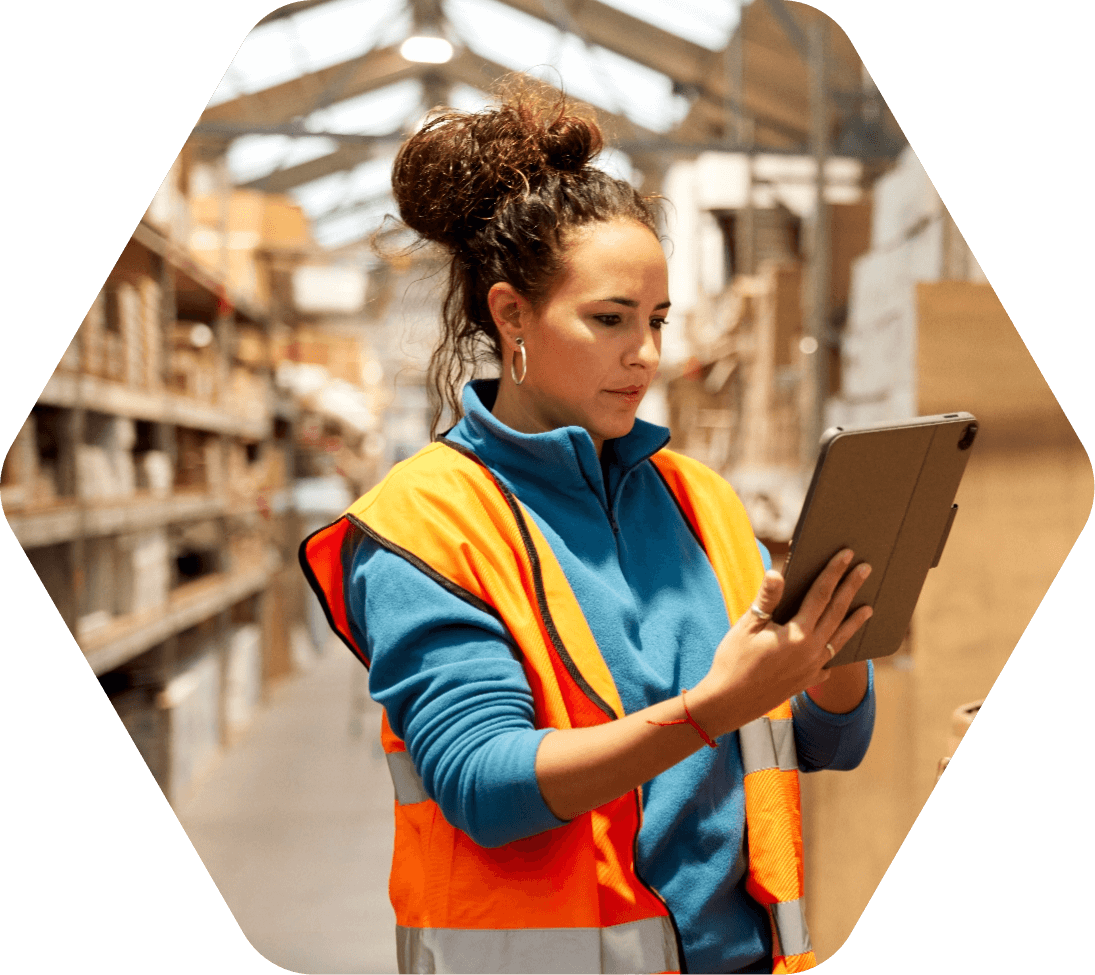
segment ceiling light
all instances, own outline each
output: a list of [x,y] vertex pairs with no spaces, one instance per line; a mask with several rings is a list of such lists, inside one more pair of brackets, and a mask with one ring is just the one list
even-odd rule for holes
[[439,64],[448,62],[453,57],[453,46],[443,37],[417,34],[406,39],[400,47],[400,54],[408,61],[423,63]]

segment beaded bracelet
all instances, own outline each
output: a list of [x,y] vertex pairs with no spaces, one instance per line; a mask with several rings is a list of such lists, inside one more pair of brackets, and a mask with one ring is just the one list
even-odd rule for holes
[[688,708],[685,696],[686,691],[682,689],[681,696],[682,704],[687,718],[669,722],[659,722],[647,720],[648,724],[665,727],[668,726],[690,724],[696,731],[707,746],[714,749],[718,748],[717,742],[712,739],[700,726],[692,716]]

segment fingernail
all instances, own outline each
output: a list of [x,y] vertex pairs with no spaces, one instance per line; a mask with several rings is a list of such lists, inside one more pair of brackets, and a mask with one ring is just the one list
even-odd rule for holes
[[870,574],[872,570],[869,564],[865,563],[858,567],[858,572],[861,578],[866,579]]

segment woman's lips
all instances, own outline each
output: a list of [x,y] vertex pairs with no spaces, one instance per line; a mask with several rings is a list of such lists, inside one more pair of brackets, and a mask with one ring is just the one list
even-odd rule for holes
[[618,389],[606,390],[609,393],[621,397],[627,402],[637,402],[641,397],[644,391],[644,386],[630,386]]

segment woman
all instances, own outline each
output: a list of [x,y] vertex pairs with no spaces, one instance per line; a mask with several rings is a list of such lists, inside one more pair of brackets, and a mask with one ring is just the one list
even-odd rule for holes
[[[629,186],[588,165],[602,144],[597,126],[560,103],[545,105],[520,94],[494,111],[439,116],[406,142],[394,165],[393,184],[404,223],[451,254],[441,340],[429,370],[438,393],[462,418],[449,432],[393,471],[339,520],[302,544],[302,563],[336,630],[370,669],[370,692],[385,708],[383,741],[396,789],[396,840],[391,883],[401,971],[790,971],[814,964],[803,917],[797,769],[855,767],[866,749],[874,719],[868,665],[822,669],[871,613],[865,607],[844,618],[868,570],[842,551],[819,577],[795,619],[783,627],[768,620],[783,588],[730,486],[700,464],[664,449],[669,433],[634,416],[657,368],[669,301],[666,267],[650,203]],[[503,366],[499,380],[471,381],[458,401],[456,383],[483,347]]]

